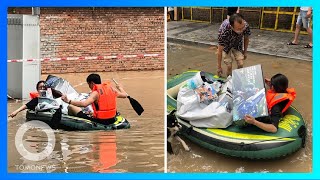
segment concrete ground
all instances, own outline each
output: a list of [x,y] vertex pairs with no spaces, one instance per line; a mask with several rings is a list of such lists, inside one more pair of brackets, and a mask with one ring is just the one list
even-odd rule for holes
[[[299,45],[293,46],[288,46],[287,43],[293,40],[294,33],[283,32],[267,31],[268,30],[251,29],[250,43],[249,44],[248,51],[251,52],[277,56],[302,60],[312,61],[312,49],[307,49],[303,47],[308,43],[308,36],[300,34],[299,39]],[[218,31],[220,24],[214,24],[204,23],[185,21],[169,21],[167,28],[167,34],[168,42],[192,43],[204,45],[217,45]]]

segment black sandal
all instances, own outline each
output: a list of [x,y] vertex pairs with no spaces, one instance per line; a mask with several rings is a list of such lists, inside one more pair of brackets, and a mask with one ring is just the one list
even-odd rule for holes
[[311,48],[314,47],[308,44],[303,47],[305,48]]
[[287,43],[287,45],[299,45],[297,44],[292,42],[288,42],[290,43]]

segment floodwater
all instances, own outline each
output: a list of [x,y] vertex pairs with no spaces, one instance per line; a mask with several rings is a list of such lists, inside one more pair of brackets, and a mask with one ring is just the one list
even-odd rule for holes
[[[267,160],[259,161],[247,160],[226,156],[203,148],[189,141],[185,137],[184,139],[191,148],[191,152],[185,152],[181,144],[177,142],[173,143],[173,149],[176,155],[168,155],[168,172],[245,172],[312,172],[312,62],[303,61],[251,53],[249,53],[246,61],[245,59],[245,66],[249,66],[258,64],[262,64],[263,72],[265,77],[270,77],[275,74],[280,72],[288,77],[289,81],[289,86],[295,88],[297,92],[297,98],[292,104],[299,110],[307,124],[307,135],[308,137],[305,148],[301,149],[295,153],[284,158],[275,160]],[[199,70],[214,73],[215,75],[217,62],[215,47],[201,46],[195,46],[189,45],[168,43],[167,76],[169,78],[188,70]],[[227,67],[223,66],[224,73]],[[234,66],[236,67],[235,61]]]
[[[14,141],[17,130],[25,121],[25,112],[22,112],[15,117],[8,119],[8,172],[32,172],[36,171],[49,172],[164,172],[164,85],[164,71],[128,71],[126,72],[108,72],[100,73],[102,80],[114,78],[122,84],[127,93],[141,103],[145,110],[141,116],[138,116],[132,108],[128,99],[118,99],[118,110],[131,124],[131,129],[112,131],[86,131],[88,132],[55,130],[54,134],[56,139],[55,147],[53,153],[47,158],[37,162],[28,160],[22,157],[15,148]],[[43,131],[28,130],[24,136],[24,145],[30,152],[40,152],[46,146],[47,136]],[[90,90],[86,82],[86,78],[89,73],[71,73],[56,75],[69,81],[75,88],[79,92],[89,92]],[[8,103],[8,114],[16,109],[26,102],[11,100]],[[42,79],[45,79],[47,75],[42,75]]]

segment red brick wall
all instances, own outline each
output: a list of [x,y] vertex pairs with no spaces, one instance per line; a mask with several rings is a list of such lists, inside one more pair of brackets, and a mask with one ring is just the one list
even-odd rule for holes
[[41,66],[42,70],[42,73],[47,74],[61,73],[84,72],[96,72],[119,71],[125,71],[148,70],[160,70],[164,69],[164,64],[163,55],[157,58],[153,57],[139,58],[128,58],[118,59],[96,60],[78,60],[72,61],[74,60],[66,61],[46,61],[42,62]]
[[[106,71],[133,70],[143,70],[164,69],[164,8],[41,8],[40,22],[41,44],[41,57],[70,57],[89,56],[124,55],[147,54],[160,54],[160,57],[134,58],[130,58],[107,60],[68,61],[62,62],[42,62],[42,73],[56,73],[79,72]],[[8,8],[9,13],[15,12],[17,14],[31,14],[31,8]]]

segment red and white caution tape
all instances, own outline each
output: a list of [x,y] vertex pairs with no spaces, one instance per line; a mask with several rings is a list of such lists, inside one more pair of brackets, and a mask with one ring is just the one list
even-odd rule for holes
[[33,59],[17,59],[7,60],[7,62],[25,62],[42,61],[58,61],[75,60],[99,60],[116,59],[132,58],[139,57],[137,58],[152,57],[156,57],[160,55],[158,54],[146,54],[128,55],[123,55],[119,54],[121,55],[106,56],[102,56],[86,57],[69,57],[55,58],[51,58]]

